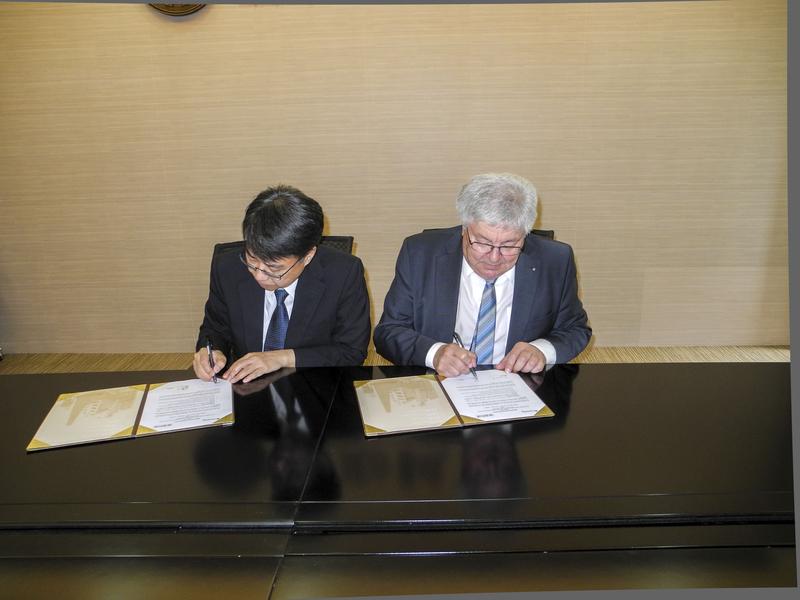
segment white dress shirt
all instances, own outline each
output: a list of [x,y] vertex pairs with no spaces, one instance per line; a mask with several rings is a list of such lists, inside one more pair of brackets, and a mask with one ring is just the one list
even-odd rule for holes
[[[481,301],[486,281],[473,271],[466,259],[462,257],[462,263],[456,321],[456,329],[467,349],[471,348]],[[496,279],[495,284],[496,308],[494,345],[492,359],[492,364],[498,364],[506,354],[505,350],[506,346],[511,316],[514,286],[515,268],[511,268]],[[544,338],[529,342],[544,353],[547,365],[556,363],[556,353],[553,344]],[[438,350],[445,343],[437,342],[429,350],[426,356],[426,366],[433,368],[433,358]]]

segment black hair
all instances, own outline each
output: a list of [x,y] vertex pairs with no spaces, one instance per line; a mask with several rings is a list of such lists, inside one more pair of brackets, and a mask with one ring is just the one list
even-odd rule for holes
[[283,258],[303,256],[320,243],[322,235],[324,218],[321,206],[314,200],[295,188],[287,185],[278,185],[267,189],[258,194],[248,207],[242,224],[243,235],[247,251],[255,257],[265,262],[269,262]]

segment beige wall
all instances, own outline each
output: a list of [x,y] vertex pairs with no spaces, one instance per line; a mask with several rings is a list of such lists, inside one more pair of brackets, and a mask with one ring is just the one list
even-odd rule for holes
[[785,1],[752,1],[433,6],[315,6],[215,5],[185,19],[169,19],[142,5],[0,4],[0,343],[6,352],[182,351],[191,349],[203,311],[212,243],[238,238],[242,209],[259,190],[278,181],[296,185],[324,204],[331,234],[353,234],[366,266],[377,320],[402,238],[425,227],[455,224],[454,196],[469,175],[490,170],[508,170],[529,177],[541,191],[541,225],[575,247],[583,296],[598,345],[788,344]]

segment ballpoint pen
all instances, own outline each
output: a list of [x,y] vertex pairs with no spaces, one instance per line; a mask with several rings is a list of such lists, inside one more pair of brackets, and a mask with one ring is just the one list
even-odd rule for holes
[[211,341],[209,336],[206,336],[206,347],[209,358],[209,363],[212,370],[212,380],[215,384],[219,381],[215,373],[215,364],[213,356],[213,349]]
[[[453,337],[457,343],[461,348],[466,350],[466,349],[460,336],[457,332],[454,332]],[[470,367],[469,370],[475,378],[477,381],[478,377],[476,371],[474,367]]]

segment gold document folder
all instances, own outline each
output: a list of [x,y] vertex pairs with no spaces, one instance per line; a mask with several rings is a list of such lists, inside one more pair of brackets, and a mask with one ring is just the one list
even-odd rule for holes
[[495,422],[555,416],[553,412],[518,375],[505,373],[501,371],[480,371],[476,381],[471,374],[462,377],[445,379],[432,374],[384,379],[367,380],[354,382],[365,436],[369,437],[414,431],[460,427]]
[[171,382],[160,384],[145,384],[60,394],[28,445],[27,450],[32,451],[164,433],[193,428],[232,424],[234,420],[232,405],[232,396],[229,389],[219,389],[219,402],[203,411],[203,407],[192,401],[202,397],[203,382],[190,380],[183,382]]

